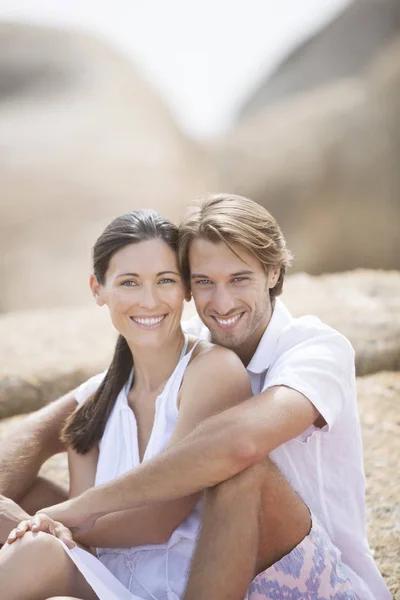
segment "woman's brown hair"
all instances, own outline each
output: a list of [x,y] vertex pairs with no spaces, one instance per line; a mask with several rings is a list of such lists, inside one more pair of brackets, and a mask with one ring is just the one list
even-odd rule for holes
[[[70,416],[62,432],[62,440],[80,454],[85,454],[101,439],[107,422],[118,395],[128,378],[133,365],[132,354],[124,337],[119,334],[113,358],[105,376],[97,391]],[[93,271],[99,283],[104,285],[109,264],[113,255],[122,248],[131,244],[156,239],[160,239],[176,252],[178,245],[178,228],[172,223],[153,210],[141,210],[127,213],[118,217],[111,222],[97,240],[93,248]]]

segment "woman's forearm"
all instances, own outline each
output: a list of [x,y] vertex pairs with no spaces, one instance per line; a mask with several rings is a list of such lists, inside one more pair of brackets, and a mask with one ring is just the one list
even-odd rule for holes
[[74,540],[81,544],[92,547],[107,547],[114,548],[129,547],[147,544],[161,544],[166,542],[176,528],[188,515],[198,499],[198,495],[147,507],[113,513],[98,519],[95,525],[89,532],[74,537]]

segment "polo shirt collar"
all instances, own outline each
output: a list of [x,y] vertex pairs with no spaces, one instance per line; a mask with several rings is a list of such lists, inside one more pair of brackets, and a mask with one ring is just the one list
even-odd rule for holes
[[269,323],[263,335],[251,360],[247,367],[247,370],[254,374],[260,374],[268,369],[271,363],[278,340],[282,331],[292,320],[292,316],[282,302],[282,301],[276,298],[272,315]]

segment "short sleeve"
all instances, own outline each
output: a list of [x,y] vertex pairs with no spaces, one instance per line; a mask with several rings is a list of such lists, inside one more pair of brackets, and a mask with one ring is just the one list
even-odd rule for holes
[[74,393],[74,396],[78,404],[82,404],[84,402],[96,392],[103,380],[107,372],[105,371],[92,377],[83,383],[78,387]]
[[354,351],[347,339],[334,330],[327,328],[326,332],[321,332],[295,345],[289,350],[281,355],[271,367],[265,380],[264,389],[280,385],[286,386],[299,392],[309,399],[327,423],[327,432],[331,429],[339,418],[352,395],[352,381],[355,377],[354,370]]

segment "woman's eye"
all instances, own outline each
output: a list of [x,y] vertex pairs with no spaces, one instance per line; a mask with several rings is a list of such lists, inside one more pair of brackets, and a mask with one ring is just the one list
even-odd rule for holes
[[131,280],[122,281],[120,285],[126,287],[130,287],[137,286],[137,283]]
[[164,278],[158,281],[160,282],[157,282],[161,284],[168,283],[175,283],[175,280],[168,278]]

